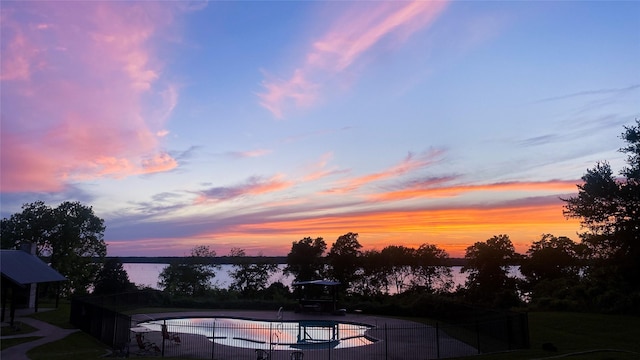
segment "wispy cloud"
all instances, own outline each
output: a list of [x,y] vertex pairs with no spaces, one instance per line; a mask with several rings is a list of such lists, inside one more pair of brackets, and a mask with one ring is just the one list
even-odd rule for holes
[[465,193],[476,192],[511,192],[554,191],[569,192],[576,189],[577,180],[555,180],[534,182],[530,181],[524,181],[504,182],[474,185],[462,185],[440,186],[451,179],[445,178],[439,178],[430,180],[423,182],[416,182],[412,183],[405,189],[383,193],[373,194],[368,197],[372,201],[395,201],[414,198],[437,198],[458,196]]
[[171,25],[175,8],[163,3],[130,3],[106,2],[55,3],[41,2],[2,4],[2,102],[3,106],[2,153],[2,191],[58,191],[73,180],[103,177],[121,177],[169,170],[177,166],[177,161],[162,149],[160,139],[168,134],[165,125],[177,103],[177,89],[162,77],[162,64],[152,45],[159,33]]
[[155,223],[153,227],[135,221],[108,229],[110,244],[117,244],[119,252],[131,254],[139,244],[171,244],[172,248],[158,246],[158,254],[175,254],[180,249],[187,250],[195,244],[212,244],[217,251],[227,252],[226,246],[239,246],[272,255],[280,255],[289,252],[291,242],[307,236],[322,236],[330,243],[340,235],[352,231],[361,234],[360,240],[366,249],[381,248],[389,244],[400,243],[408,246],[435,241],[453,256],[463,256],[465,247],[476,241],[482,241],[498,233],[508,233],[521,251],[543,232],[552,232],[559,235],[574,236],[579,225],[577,220],[566,220],[562,214],[559,197],[546,195],[490,204],[480,203],[461,206],[423,206],[411,209],[367,209],[345,212],[337,208],[332,212],[321,212],[315,215],[300,216],[316,204],[298,204],[274,208],[260,207],[251,212],[236,212],[187,218],[175,218]]
[[254,149],[256,150],[238,151],[232,151],[225,153],[225,154],[234,158],[246,158],[261,157],[269,154],[272,153],[272,150],[266,149]]
[[267,77],[262,83],[264,91],[258,94],[260,104],[278,118],[282,118],[287,110],[312,105],[316,103],[325,80],[320,79],[343,72],[384,40],[392,42],[391,47],[404,42],[410,35],[432,23],[447,6],[447,1],[415,1],[411,2],[391,2],[369,3],[366,9],[359,5],[353,7],[331,26],[327,33],[314,41],[303,62],[295,68],[292,75],[287,79],[278,78],[265,72]]
[[640,89],[640,84],[634,84],[629,86],[621,88],[608,88],[592,90],[588,90],[550,97],[541,99],[535,102],[538,103],[553,101],[561,100],[578,97],[598,95],[618,95],[626,93]]
[[243,184],[226,187],[214,187],[200,191],[195,203],[216,202],[228,201],[231,200],[248,195],[259,195],[286,189],[293,185],[293,183],[282,179],[282,176],[275,176],[269,179],[264,179],[260,177],[251,177]]
[[410,153],[398,164],[382,171],[346,180],[339,184],[335,187],[328,190],[329,193],[344,193],[353,191],[370,183],[376,182],[396,177],[407,174],[413,171],[418,170],[435,163],[439,161],[444,153],[442,149],[432,149],[418,154]]

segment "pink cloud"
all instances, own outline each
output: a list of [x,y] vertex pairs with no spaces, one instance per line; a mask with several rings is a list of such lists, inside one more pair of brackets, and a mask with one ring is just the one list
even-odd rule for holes
[[442,156],[443,151],[435,149],[418,154],[410,153],[398,164],[380,172],[369,174],[349,180],[335,188],[329,190],[328,192],[334,192],[343,193],[352,191],[371,183],[406,174],[425,167],[437,161]]
[[260,195],[284,190],[293,186],[293,182],[283,180],[281,176],[275,176],[269,179],[263,179],[259,177],[254,177],[250,178],[243,184],[226,187],[216,187],[201,191],[198,197],[195,201],[198,204],[213,201],[218,202],[232,200],[247,195]]
[[409,2],[391,2],[369,3],[365,7],[361,4],[355,6],[331,26],[330,30],[312,44],[311,49],[306,55],[304,63],[296,69],[289,80],[270,78],[263,81],[264,92],[258,94],[260,104],[268,110],[277,118],[282,118],[289,109],[309,106],[318,102],[319,92],[326,80],[322,80],[344,71],[382,41],[391,38],[393,46],[404,42],[410,35],[432,23],[447,6],[447,1],[419,1]]
[[304,71],[297,69],[289,80],[283,80],[275,78],[263,81],[262,84],[267,92],[258,94],[260,100],[260,104],[267,109],[277,118],[283,118],[284,112],[287,108],[294,107],[307,107],[312,105],[317,98],[318,85],[308,80]]
[[172,169],[178,165],[161,147],[160,138],[168,133],[164,126],[177,102],[177,88],[162,79],[162,64],[154,50],[155,41],[172,23],[173,9],[169,3],[133,2],[95,2],[61,3],[36,2],[4,4],[2,8],[2,101],[3,105],[2,134],[2,191],[58,191],[68,182],[108,176],[120,177]]

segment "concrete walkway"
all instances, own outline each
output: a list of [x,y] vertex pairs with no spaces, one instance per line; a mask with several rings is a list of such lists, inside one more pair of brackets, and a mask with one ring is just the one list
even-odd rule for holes
[[30,350],[41,345],[56,341],[62,339],[71,334],[80,330],[76,329],[63,329],[45,322],[28,317],[25,318],[26,312],[17,312],[15,320],[16,323],[25,323],[39,330],[30,333],[10,336],[4,336],[0,337],[0,341],[7,339],[27,337],[41,337],[40,339],[16,345],[8,348],[0,352],[0,358],[3,360],[30,360],[25,353]]

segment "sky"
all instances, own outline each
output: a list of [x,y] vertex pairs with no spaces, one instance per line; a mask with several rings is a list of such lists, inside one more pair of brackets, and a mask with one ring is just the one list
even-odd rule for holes
[[624,164],[620,134],[640,116],[640,1],[441,1],[228,1],[218,2],[178,1],[1,1],[0,112],[1,116],[0,209],[2,219],[20,211],[22,204],[40,200],[53,207],[64,201],[81,201],[105,221],[109,256],[183,256],[197,245],[206,245],[222,256],[237,246],[250,255],[287,255],[292,243],[306,237],[323,237],[329,246],[342,234],[357,232],[364,251],[394,245],[416,247],[424,243],[439,245],[453,257],[461,257],[468,246],[500,234],[508,234],[520,254],[545,233],[579,239],[580,221],[564,217],[562,199],[576,194],[582,175],[599,161],[608,161],[617,173]]

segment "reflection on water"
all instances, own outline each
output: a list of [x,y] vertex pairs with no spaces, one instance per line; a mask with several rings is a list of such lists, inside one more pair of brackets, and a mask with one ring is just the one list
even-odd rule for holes
[[[122,265],[128,275],[130,280],[137,285],[145,286],[156,289],[159,289],[158,285],[159,275],[169,264],[130,263],[126,263]],[[217,270],[215,278],[211,282],[212,285],[219,288],[228,288],[232,281],[229,275],[229,271],[233,270],[233,265],[221,265],[220,269]],[[269,284],[279,281],[285,285],[290,287],[293,280],[293,276],[285,275],[283,271],[286,265],[280,264],[277,272],[270,277]],[[467,273],[460,273],[462,266],[451,266],[451,272],[453,277],[454,287],[460,286],[464,286],[467,279]],[[522,278],[518,265],[509,267],[509,276],[518,278]],[[394,287],[389,288],[393,291]]]
[[[175,333],[203,335],[219,344],[236,347],[253,348],[268,350],[316,349],[332,347],[337,349],[368,345],[376,341],[365,334],[370,327],[362,324],[344,323],[328,320],[317,320],[293,322],[289,321],[274,322],[227,318],[193,318],[191,319],[175,319],[165,320],[169,331]],[[162,322],[153,321],[139,324],[153,331],[160,331]]]

